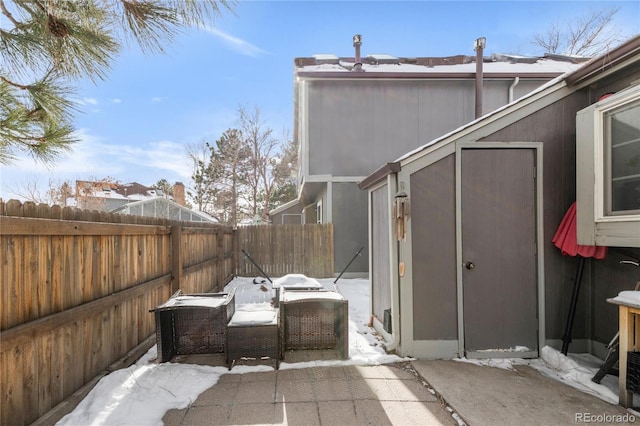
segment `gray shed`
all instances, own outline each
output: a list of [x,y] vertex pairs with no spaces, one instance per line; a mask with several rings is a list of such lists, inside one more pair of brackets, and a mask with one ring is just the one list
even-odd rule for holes
[[[371,286],[371,309],[376,329],[387,339],[387,349],[419,358],[537,357],[542,346],[560,347],[568,311],[578,258],[563,256],[551,241],[568,207],[578,198],[579,241],[610,245],[606,259],[587,262],[576,312],[570,351],[587,352],[604,357],[606,345],[617,331],[617,309],[605,302],[620,291],[633,289],[640,272],[618,262],[640,257],[640,196],[623,208],[605,210],[604,216],[594,214],[593,206],[607,205],[606,199],[615,196],[617,178],[640,190],[640,36],[635,38],[508,105],[502,107],[383,166],[359,183],[359,188],[368,190]],[[627,111],[623,136],[608,132],[602,122],[607,113]],[[594,174],[604,180],[605,192],[594,186]],[[624,152],[608,139],[624,138]],[[615,92],[613,96],[598,102],[604,94]],[[624,168],[617,163],[634,164]]]

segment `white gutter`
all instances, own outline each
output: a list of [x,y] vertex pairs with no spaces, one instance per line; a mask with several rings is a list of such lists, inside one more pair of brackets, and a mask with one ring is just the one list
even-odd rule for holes
[[513,83],[510,85],[508,95],[508,103],[509,103],[513,102],[514,98],[514,91],[515,87],[519,84],[520,78],[516,76],[514,79]]

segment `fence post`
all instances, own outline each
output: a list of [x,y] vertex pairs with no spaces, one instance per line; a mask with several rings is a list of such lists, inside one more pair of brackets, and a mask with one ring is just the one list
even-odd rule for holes
[[171,243],[172,265],[171,295],[179,290],[183,275],[182,243],[182,226],[171,226]]
[[232,273],[234,277],[240,274],[239,268],[240,270],[239,259],[239,242],[240,234],[237,227],[232,229],[232,245],[231,249],[232,253],[231,252],[232,260]]
[[225,229],[218,227],[215,234],[216,236],[217,251],[216,262],[216,280],[215,291],[221,291],[223,287],[225,276],[225,254],[224,249]]

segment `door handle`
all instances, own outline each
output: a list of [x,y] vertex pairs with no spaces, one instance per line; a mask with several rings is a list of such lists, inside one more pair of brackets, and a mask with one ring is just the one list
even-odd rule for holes
[[475,268],[475,264],[472,262],[466,262],[464,266],[465,266],[466,269],[470,270]]

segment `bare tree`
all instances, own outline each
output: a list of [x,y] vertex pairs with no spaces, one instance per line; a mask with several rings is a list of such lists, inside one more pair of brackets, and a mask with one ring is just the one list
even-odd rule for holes
[[534,36],[533,44],[543,48],[546,53],[555,53],[568,55],[592,57],[603,53],[624,40],[621,30],[615,25],[614,18],[619,8],[609,8],[590,12],[564,23],[554,23],[545,33],[539,33]]
[[244,106],[238,108],[238,123],[250,152],[249,163],[250,167],[247,179],[247,184],[249,188],[248,200],[252,208],[252,216],[260,215],[261,219],[266,219],[271,196],[274,188],[274,184],[272,171],[274,167],[273,155],[279,141],[272,136],[273,130],[265,125],[261,117],[260,107],[255,106],[252,111],[248,111]]
[[269,210],[270,210],[295,199],[297,195],[297,178],[296,174],[298,159],[298,145],[297,140],[291,138],[288,131],[283,129],[279,155],[273,171],[273,176],[275,188],[271,195]]
[[10,193],[23,200],[41,204],[67,206],[70,200],[74,198],[74,191],[69,180],[60,181],[49,178],[46,189],[42,190],[37,175],[31,179],[28,179],[9,190]]
[[212,150],[212,159],[210,165],[211,171],[210,175],[209,186],[215,188],[217,192],[215,199],[215,203],[219,217],[219,221],[237,225],[241,212],[240,197],[247,180],[247,167],[249,156],[249,150],[243,138],[242,132],[237,129],[228,129],[216,142],[215,150]]
[[61,183],[49,180],[49,188],[47,192],[50,200],[51,204],[63,206],[67,206],[70,200],[74,199],[74,190],[69,180],[66,180]]
[[186,145],[185,149],[190,162],[192,174],[191,179],[192,185],[187,192],[189,196],[198,210],[204,212],[211,210],[210,207],[213,204],[215,193],[211,191],[207,178],[208,168],[212,153],[210,145],[204,140],[200,142]]

